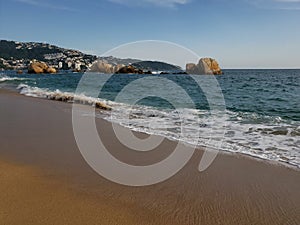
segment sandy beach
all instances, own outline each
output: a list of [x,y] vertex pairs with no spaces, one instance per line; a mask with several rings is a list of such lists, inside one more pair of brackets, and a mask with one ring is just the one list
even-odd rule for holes
[[[285,224],[296,225],[300,224],[300,174],[299,170],[237,154],[219,154],[213,164],[205,171],[200,173],[197,169],[203,151],[197,150],[188,164],[180,172],[170,179],[162,183],[146,187],[127,187],[110,182],[93,171],[82,158],[73,135],[71,114],[72,104],[28,97],[23,96],[11,91],[0,89],[0,200],[0,224],[106,224],[163,224],[198,225],[235,224],[244,225],[261,224],[280,225]],[[96,119],[97,126],[101,132],[104,144],[111,148],[115,156],[133,164],[148,164],[167,157],[173,150],[176,143],[172,141],[166,140],[155,150],[147,153],[134,153],[121,144],[115,137],[110,123],[102,119]],[[142,138],[145,134],[134,133]]]

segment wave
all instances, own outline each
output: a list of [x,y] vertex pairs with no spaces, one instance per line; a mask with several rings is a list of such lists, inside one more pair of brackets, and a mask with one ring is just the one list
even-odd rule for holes
[[[280,117],[265,116],[254,113],[238,113],[226,110],[226,116],[212,116],[210,111],[204,110],[187,109],[165,110],[159,110],[154,108],[143,106],[138,106],[132,107],[124,105],[117,105],[106,119],[112,122],[116,122],[133,130],[150,134],[160,135],[175,140],[179,140],[187,144],[216,149],[229,152],[241,153],[257,157],[263,159],[286,163],[300,168],[300,153],[299,149],[300,143],[300,123],[285,120]],[[128,119],[128,112],[130,109],[130,116]],[[223,144],[220,147],[220,138]],[[226,122],[221,120],[226,119]]]
[[96,98],[88,97],[82,94],[83,95],[75,95],[74,93],[68,92],[63,92],[57,89],[56,91],[52,91],[48,89],[44,89],[36,87],[32,87],[28,85],[24,84],[20,84],[17,88],[20,92],[20,94],[27,96],[33,97],[44,98],[51,100],[66,102],[73,103],[77,103],[81,104],[94,106],[94,107],[106,110],[111,110],[111,107],[106,104],[105,102],[98,98]]
[[278,116],[268,116],[247,112],[235,112],[227,110],[225,114],[204,110],[183,108],[181,109],[161,109],[153,107],[140,105],[131,105],[97,98],[89,97],[83,94],[77,95],[70,92],[65,92],[58,90],[53,91],[36,87],[31,87],[25,84],[21,84],[17,87],[23,95],[73,103],[78,103],[90,105],[99,108],[111,110],[109,113],[100,113],[95,115],[111,122],[117,123],[132,130],[149,134],[163,136],[172,140],[178,140],[189,145],[218,149],[228,152],[240,153],[268,160],[286,163],[300,168],[300,125],[299,121],[285,120]]
[[0,75],[0,83],[2,83],[8,81],[18,81],[31,80],[28,78],[24,78],[16,77],[12,77]]

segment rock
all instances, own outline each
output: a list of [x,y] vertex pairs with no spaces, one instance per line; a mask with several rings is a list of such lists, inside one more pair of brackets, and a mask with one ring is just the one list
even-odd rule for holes
[[89,72],[95,72],[109,74],[115,73],[125,66],[126,65],[121,64],[115,65],[109,63],[105,60],[98,60],[89,68]]
[[117,74],[122,73],[122,74],[126,74],[133,73],[131,74],[135,73],[136,69],[136,68],[131,65],[123,67],[116,72]]
[[175,74],[186,75],[188,73],[184,72],[180,72],[176,73],[172,73]]
[[31,73],[38,74],[46,72],[46,71],[48,67],[48,65],[46,63],[42,62],[33,62],[29,65],[28,69],[28,73]]
[[113,72],[113,73],[117,73],[117,71],[118,71],[122,68],[126,66],[123,64],[119,64],[115,66],[114,65]]
[[136,66],[130,65],[127,66],[122,64],[116,64],[118,65],[108,63],[106,60],[98,60],[89,68],[89,72],[96,72],[108,74],[152,74],[152,72],[150,70],[146,72],[145,72],[141,69],[134,67]]
[[212,72],[212,74],[217,75],[223,74],[222,73],[221,68],[220,68],[218,63],[215,59],[209,58],[204,58],[201,60],[205,68],[209,70],[207,70],[208,73]]
[[102,60],[98,60],[97,62],[93,63],[93,64],[90,69],[89,71],[92,72],[107,73],[105,74],[113,73],[113,66],[110,64]]
[[47,72],[48,73],[56,73],[57,72],[55,68],[51,67],[48,67]]
[[215,59],[209,58],[201,58],[198,63],[197,65],[192,63],[187,64],[186,67],[186,72],[189,74],[208,75],[218,75],[222,74],[222,71],[219,65]]
[[135,68],[134,66],[130,65],[128,66],[122,67],[121,69],[116,72],[116,74],[144,74],[143,70]]
[[57,72],[55,68],[51,67],[48,66],[45,62],[41,62],[35,61],[36,62],[32,62],[28,67],[28,73],[33,74],[50,73],[55,73]]
[[192,63],[190,63],[186,65],[186,72],[189,74],[198,74],[199,72],[198,73],[198,68],[196,64]]
[[18,74],[23,74],[23,71],[22,70],[18,70],[17,73]]

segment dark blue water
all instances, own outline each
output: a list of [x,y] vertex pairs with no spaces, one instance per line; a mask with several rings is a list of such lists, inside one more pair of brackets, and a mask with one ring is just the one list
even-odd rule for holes
[[[277,116],[287,119],[296,120],[300,121],[300,70],[225,70],[225,75],[216,77],[221,87],[226,103],[227,109],[236,112],[254,112],[262,115]],[[16,75],[14,72],[4,73],[10,77],[26,78],[30,80],[19,81],[19,80],[6,81],[5,84],[18,85],[22,83],[32,86],[54,91],[58,90],[66,92],[74,92],[82,75],[81,73],[74,73],[50,75]],[[175,82],[184,88],[194,101],[198,109],[208,109],[209,107],[202,91],[189,76],[181,75],[154,75],[169,79]],[[135,80],[150,75],[114,75],[107,83],[103,89],[99,97],[113,101],[116,96],[126,85]],[[161,99],[156,98],[143,101],[143,104],[152,106],[169,107],[167,103]]]

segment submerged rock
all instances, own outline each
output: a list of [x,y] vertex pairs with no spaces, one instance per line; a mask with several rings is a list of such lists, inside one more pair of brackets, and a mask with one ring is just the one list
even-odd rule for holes
[[222,71],[218,63],[215,59],[209,58],[201,58],[198,63],[197,65],[192,63],[190,63],[186,64],[186,71],[188,74],[207,75],[221,75],[222,73]]

